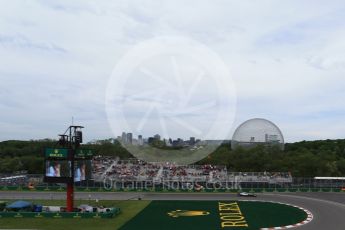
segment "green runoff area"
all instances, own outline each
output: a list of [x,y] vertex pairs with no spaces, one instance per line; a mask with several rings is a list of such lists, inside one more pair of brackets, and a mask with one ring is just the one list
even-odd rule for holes
[[[97,204],[94,200],[75,200],[75,206],[83,204],[88,204],[92,206],[97,206],[116,207],[121,209],[121,213],[115,217],[110,219],[72,219],[36,218],[0,218],[0,229],[30,229],[59,230],[63,229],[68,230],[96,230],[117,230],[124,224],[131,219],[136,215],[150,203],[150,201],[104,201],[100,200]],[[36,204],[56,206],[65,206],[67,201],[63,200],[27,200]],[[15,200],[4,200],[8,203],[10,203]]]
[[[121,209],[121,213],[114,218],[110,219],[76,219],[28,218],[0,218],[0,227],[4,229],[37,229],[58,230],[62,229],[85,230],[97,229],[102,230],[159,230],[163,229],[168,230],[190,230],[194,229],[201,230],[231,230],[236,229],[241,230],[246,229],[255,230],[266,227],[277,227],[299,223],[307,218],[307,214],[303,210],[290,206],[282,204],[267,202],[241,201],[145,201],[141,200],[119,201],[98,201],[78,200],[75,205],[85,204],[94,205],[102,205],[108,207],[117,207]],[[65,206],[65,200],[56,201],[51,200],[29,200],[35,204]]]
[[230,230],[237,229],[256,230],[263,228],[277,227],[296,224],[303,221],[307,218],[307,214],[302,210],[292,206],[281,204],[268,202],[240,201],[152,201],[148,206],[135,217],[124,225],[120,230],[136,230],[140,229],[155,230],[189,230],[193,229],[200,230]]

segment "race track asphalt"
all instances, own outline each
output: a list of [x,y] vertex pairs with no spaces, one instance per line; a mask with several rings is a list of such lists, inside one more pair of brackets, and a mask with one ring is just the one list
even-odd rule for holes
[[[139,197],[144,200],[257,200],[279,202],[290,204],[302,207],[312,212],[314,218],[312,222],[297,228],[303,230],[345,230],[345,193],[292,193],[260,193],[256,198],[239,197],[235,194],[221,193],[112,193],[108,192],[104,193],[96,192],[92,193],[82,192],[75,194],[75,199],[88,199],[111,200],[123,200],[138,199]],[[29,192],[5,191],[0,193],[0,200],[3,199],[65,199],[65,193],[57,192]]]

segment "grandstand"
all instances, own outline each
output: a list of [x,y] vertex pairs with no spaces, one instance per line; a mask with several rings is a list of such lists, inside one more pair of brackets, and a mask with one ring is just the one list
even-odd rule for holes
[[179,165],[167,162],[165,163],[148,163],[138,160],[127,160],[125,161],[107,158],[98,158],[94,160],[94,177],[95,181],[102,181],[106,178],[116,181],[118,180],[123,181],[143,181],[152,180],[156,182],[169,181],[203,181],[207,182],[214,181],[224,181],[227,177],[227,170],[225,166],[199,165]]
[[[228,188],[239,189],[249,187],[284,187],[291,186],[293,180],[291,174],[279,172],[275,173],[269,172],[229,172],[225,166],[215,165],[180,165],[168,162],[162,163],[149,163],[136,159],[123,160],[106,156],[98,156],[93,158],[93,179],[85,182],[76,184],[78,186],[94,187],[103,185],[106,181],[110,181],[118,187],[123,187],[129,184],[139,184],[147,186],[159,186],[167,188],[189,186],[200,186],[207,187],[207,185],[217,185],[218,188]],[[49,186],[43,183],[43,175],[27,175],[8,175],[0,177],[0,186],[28,186],[30,183],[36,186]]]
[[0,177],[0,186],[12,186],[20,184],[23,184],[27,182],[27,176],[25,175],[16,175],[12,176],[6,176]]
[[99,157],[94,159],[94,178],[95,182],[103,182],[105,179],[121,186],[125,184],[134,184],[143,183],[147,184],[152,183],[170,188],[174,185],[178,184],[180,187],[184,184],[198,185],[217,184],[219,188],[226,187],[230,187],[235,189],[239,189],[245,187],[267,187],[272,186],[285,187],[292,183],[292,177],[290,173],[274,172],[276,173],[268,172],[228,172],[226,166],[212,165],[178,165],[174,163],[149,163],[135,159],[125,161],[108,157]]
[[[339,188],[341,189],[345,187],[345,177],[336,177],[295,178],[288,172],[230,172],[225,166],[217,165],[179,165],[175,163],[149,163],[136,159],[122,160],[107,156],[96,156],[93,160],[93,176],[91,180],[76,183],[76,187],[85,187],[90,188],[95,187],[100,188],[104,188],[104,184],[111,182],[116,189],[129,188],[158,188],[177,189],[192,188],[198,186],[202,187],[235,189],[250,188]],[[64,186],[60,184],[51,184],[43,183],[43,175],[22,174],[14,174],[0,175],[0,187],[5,187],[18,186],[27,187],[32,183],[35,187],[60,186]]]

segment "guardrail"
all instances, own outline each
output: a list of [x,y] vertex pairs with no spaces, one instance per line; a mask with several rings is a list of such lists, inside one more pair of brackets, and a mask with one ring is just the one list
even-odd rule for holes
[[[108,178],[100,181],[91,180],[75,183],[77,191],[163,191],[188,191],[192,190],[211,191],[257,191],[268,192],[272,191],[281,192],[291,192],[295,191],[302,192],[325,192],[330,191],[335,192],[339,192],[345,189],[345,179],[340,178],[332,179],[301,178],[283,177],[278,177],[258,176],[254,173],[241,173],[239,177],[233,174],[229,174],[227,178],[219,178],[211,181],[199,180],[195,178],[192,180],[185,180],[181,179],[177,180],[159,180],[155,179],[147,180],[139,180],[117,179]],[[43,179],[42,175],[26,175],[26,179],[19,181],[12,181],[9,183],[0,183],[0,191],[8,190],[27,191],[65,191],[64,185],[43,183]]]

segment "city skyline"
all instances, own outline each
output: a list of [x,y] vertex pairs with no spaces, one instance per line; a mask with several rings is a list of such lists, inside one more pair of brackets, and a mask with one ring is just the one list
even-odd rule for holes
[[138,145],[143,145],[144,143],[146,144],[150,142],[150,138],[155,139],[153,140],[165,141],[165,143],[170,142],[171,142],[171,144],[175,141],[179,141],[192,143],[194,144],[204,140],[198,139],[195,137],[190,137],[186,139],[179,137],[175,138],[169,137],[163,137],[158,134],[146,136],[146,137],[140,134],[136,135],[137,137],[138,138],[133,137],[133,133],[129,132],[122,132],[122,135],[117,137],[116,139],[121,142],[127,144],[132,144],[134,143]]

